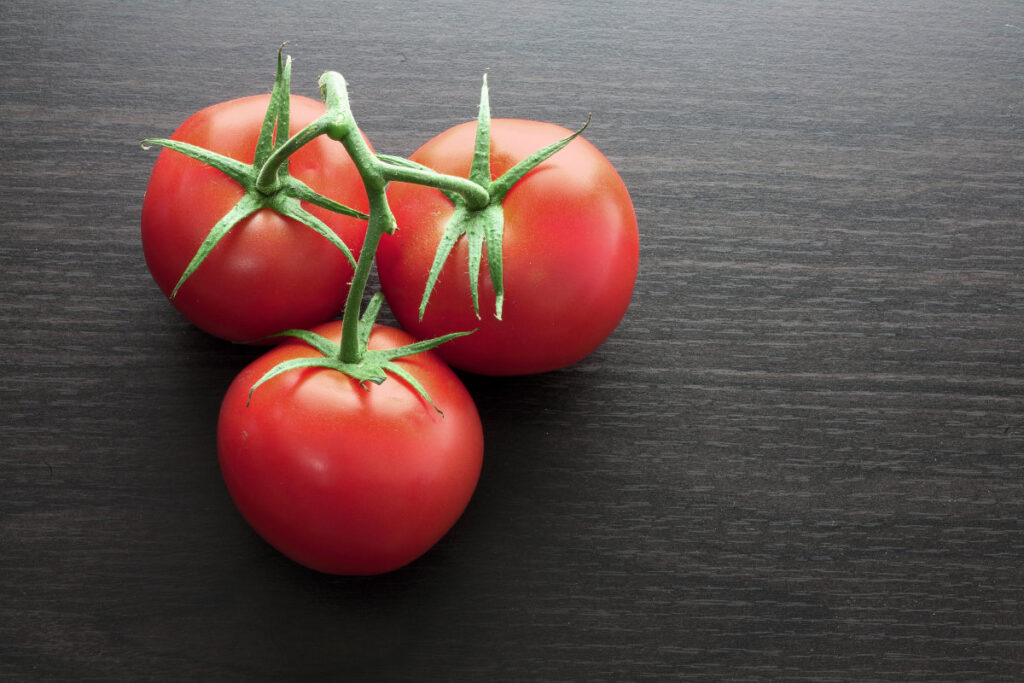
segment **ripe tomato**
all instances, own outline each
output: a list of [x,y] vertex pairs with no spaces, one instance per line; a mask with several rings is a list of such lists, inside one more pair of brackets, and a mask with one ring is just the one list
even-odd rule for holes
[[[320,368],[293,370],[278,375],[256,388],[247,407],[250,387],[273,367],[285,360],[319,355],[310,346],[292,340],[274,348],[247,367],[230,386],[222,404],[218,429],[219,460],[226,485],[241,514],[266,541],[296,562],[319,571],[340,574],[377,574],[408,564],[434,545],[460,517],[476,486],[481,467],[483,447],[482,427],[475,405],[457,376],[430,351],[395,361],[416,378],[444,415],[441,414],[402,380],[390,375],[381,385],[369,384],[366,390],[346,374]],[[374,326],[368,349],[390,349],[415,341],[404,332],[392,327]],[[341,322],[329,322],[312,330],[330,339],[340,338]]]
[[[435,337],[450,331],[477,329],[475,333],[444,344],[435,351],[452,366],[484,375],[512,375],[545,372],[575,363],[594,351],[617,326],[629,304],[638,267],[638,234],[635,214],[626,187],[607,158],[585,139],[578,137],[515,184],[504,200],[503,276],[505,295],[502,320],[494,318],[494,294],[485,253],[479,279],[480,319],[474,315],[469,285],[466,235],[461,237],[443,267],[421,322],[418,309],[436,249],[452,211],[452,203],[438,190],[405,183],[392,183],[387,195],[400,229],[393,235],[384,237],[378,253],[378,271],[382,289],[399,324],[418,338]],[[571,131],[549,123],[496,118],[491,123],[491,175],[493,180],[534,152],[569,135]],[[467,177],[472,162],[476,122],[469,122],[450,129],[423,145],[409,159],[440,172]]]
[[[172,303],[186,318],[209,333],[231,341],[248,341],[286,329],[312,326],[336,316],[343,304],[353,270],[342,252],[309,227],[264,207],[235,225],[179,290]],[[246,193],[241,186],[221,172],[175,151],[163,149],[151,174],[142,210],[142,243],[147,265],[160,288],[168,297],[210,230]],[[270,95],[258,95],[224,102],[197,112],[171,136],[251,165]],[[322,136],[290,156],[288,173],[326,197],[364,212],[367,208],[366,194],[354,165],[341,145]],[[366,223],[303,202],[302,207],[328,225],[355,254],[360,250]],[[295,94],[290,99],[290,127],[293,134],[323,113],[324,104]]]

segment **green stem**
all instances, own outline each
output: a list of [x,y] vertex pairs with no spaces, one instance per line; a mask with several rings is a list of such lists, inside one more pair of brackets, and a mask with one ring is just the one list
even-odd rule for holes
[[255,189],[263,195],[270,195],[279,190],[282,185],[279,173],[280,167],[299,149],[324,133],[328,124],[322,117],[314,121],[290,138],[273,152],[259,170],[255,184]]
[[[369,334],[361,335],[359,327],[362,299],[371,271],[375,253],[385,230],[381,225],[382,221],[376,219],[382,209],[390,214],[383,191],[369,193],[369,205],[371,217],[350,286],[342,318],[342,334],[340,342],[338,359],[345,363],[358,363],[366,352],[365,340]],[[383,202],[383,209],[379,206]]]
[[321,119],[325,121],[324,131],[332,138],[341,142],[356,166],[367,194],[369,215],[367,230],[350,286],[342,319],[342,335],[339,346],[339,360],[345,363],[359,363],[366,351],[364,338],[359,329],[361,303],[370,274],[378,245],[384,233],[394,232],[395,220],[386,199],[387,180],[382,172],[382,166],[357,127],[350,111],[345,80],[338,72],[327,72],[320,77],[321,92],[328,109]]
[[[317,135],[326,133],[329,137],[342,143],[360,174],[368,198],[369,214],[367,229],[348,293],[342,319],[342,333],[336,360],[348,364],[358,364],[365,357],[368,331],[360,334],[361,304],[379,243],[385,233],[392,234],[397,226],[386,197],[386,189],[389,181],[404,181],[432,187],[462,196],[470,212],[482,211],[491,204],[489,189],[472,180],[438,173],[428,168],[388,163],[378,158],[360,132],[351,113],[345,80],[340,73],[329,71],[320,76],[319,85],[327,111],[312,124],[283,145],[280,151],[298,147]],[[274,160],[273,154],[267,164]]]
[[[318,82],[328,114],[334,116],[336,123],[340,126],[353,121],[351,110],[348,100],[347,85],[343,76],[335,71],[327,71],[320,76]],[[331,137],[338,139],[343,132],[338,130],[338,137],[332,134]]]
[[[301,339],[324,355],[318,358],[292,359],[275,366],[250,388],[250,398],[257,387],[278,374],[302,367],[321,367],[333,369],[354,378],[365,388],[367,382],[382,383],[389,374],[399,378],[427,402],[440,412],[413,373],[393,361],[430,350],[447,341],[471,332],[457,332],[391,349],[368,351],[367,346],[371,330],[381,306],[383,295],[377,294],[369,302],[365,314],[361,315],[362,301],[382,236],[396,232],[397,224],[387,201],[386,188],[391,180],[402,180],[438,188],[455,203],[457,210],[466,211],[467,205],[480,206],[480,213],[489,213],[490,199],[488,188],[469,180],[440,174],[397,157],[378,158],[360,132],[351,113],[344,77],[335,72],[327,72],[320,77],[320,88],[327,110],[321,117],[284,143],[280,149],[269,155],[259,173],[259,188],[255,195],[266,190],[279,193],[288,192],[291,199],[303,200],[307,190],[287,176],[283,160],[292,152],[322,133],[343,145],[357,169],[365,190],[369,206],[367,229],[349,287],[342,319],[342,334],[338,344],[305,330],[288,330],[280,334]],[[276,191],[275,180],[282,186]]]
[[349,130],[355,128],[348,101],[346,84],[344,78],[336,72],[327,72],[321,76],[320,83],[327,111],[274,150],[259,170],[254,189],[265,195],[269,195],[279,190],[282,185],[279,175],[279,169],[296,151],[316,138],[326,133],[334,139],[338,140],[345,136]]
[[425,169],[418,169],[405,166],[398,166],[384,163],[382,167],[382,173],[387,180],[412,183],[432,187],[444,191],[454,192],[459,195],[465,200],[467,208],[473,211],[482,210],[490,204],[490,196],[487,189],[468,179],[440,173]]

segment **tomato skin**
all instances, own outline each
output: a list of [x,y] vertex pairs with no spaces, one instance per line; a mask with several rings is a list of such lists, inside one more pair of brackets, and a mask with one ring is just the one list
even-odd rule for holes
[[[483,432],[475,404],[458,377],[430,351],[396,361],[416,377],[443,413],[443,417],[402,380],[391,376],[379,386],[371,383],[366,391],[353,379],[336,371],[317,368],[284,372],[258,387],[246,408],[250,386],[277,364],[287,359],[319,355],[311,348],[299,342],[284,342],[253,362],[233,381],[222,403],[218,428],[218,452],[225,483],[241,514],[266,541],[296,562],[321,572],[351,575],[379,574],[410,563],[434,545],[460,517],[478,482],[483,456]],[[407,333],[392,327],[375,326],[369,340],[369,349],[394,348],[414,341]],[[340,322],[329,322],[313,330],[331,339],[340,338]]]
[[[475,333],[445,344],[436,351],[451,366],[485,375],[513,375],[539,373],[568,366],[591,354],[618,325],[630,302],[638,266],[638,232],[635,214],[626,187],[612,165],[592,144],[579,137],[527,175],[505,196],[503,253],[505,298],[502,320],[494,319],[494,296],[485,251],[479,281],[480,319],[474,315],[469,284],[466,237],[460,238],[442,270],[422,321],[418,320],[418,308],[437,245],[452,211],[452,204],[437,190],[404,183],[392,183],[387,195],[400,229],[382,240],[377,262],[381,287],[399,324],[418,338],[427,338],[458,330],[478,329]],[[532,153],[569,135],[570,131],[554,124],[512,119],[496,119],[491,122],[491,174],[494,179]],[[476,122],[467,122],[438,135],[409,158],[440,172],[467,177],[471,166]]]
[[[353,270],[342,253],[308,227],[265,207],[236,224],[179,290],[172,304],[192,323],[211,334],[235,342],[249,341],[286,329],[312,326],[335,316],[342,307]],[[210,230],[244,195],[244,188],[218,170],[173,151],[162,150],[153,169],[142,208],[141,225],[142,244],[149,271],[165,295],[169,295]],[[193,114],[171,137],[252,164],[255,148],[270,95],[258,95],[219,103]],[[367,211],[366,195],[356,169],[343,146],[322,136],[298,151],[289,160],[289,173],[323,195],[361,211]],[[301,206],[327,224],[357,256],[365,233],[365,221],[337,214],[303,202]],[[325,105],[309,98],[291,95],[290,128],[293,134],[323,113]]]

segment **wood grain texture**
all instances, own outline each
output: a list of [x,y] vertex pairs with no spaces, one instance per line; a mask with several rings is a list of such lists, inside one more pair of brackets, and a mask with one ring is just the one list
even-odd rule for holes
[[[276,9],[254,2],[136,4],[91,0],[0,2],[0,228],[0,680],[709,681],[1018,681],[1024,679],[1024,87],[1024,5],[1014,0],[827,3],[812,0],[513,3],[303,3]],[[577,124],[594,113],[588,137],[615,162],[631,191],[641,225],[641,270],[632,307],[618,330],[589,360],[559,373],[507,380],[465,377],[484,418],[488,452],[479,491],[456,529],[422,560],[373,580],[326,577],[298,568],[261,542],[236,514],[219,478],[214,440],[218,403],[231,378],[258,350],[226,345],[194,331],[166,304],[144,268],[137,219],[154,153],[139,150],[138,139],[167,134],[190,113],[215,101],[269,89],[277,44],[293,39],[295,91],[314,96],[317,74],[331,68],[347,75],[357,118],[378,149],[405,155],[439,131],[474,116],[479,77],[488,71],[494,114]]]

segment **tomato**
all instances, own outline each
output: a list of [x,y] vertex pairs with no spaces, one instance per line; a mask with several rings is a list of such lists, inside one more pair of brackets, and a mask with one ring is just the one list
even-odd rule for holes
[[[444,265],[421,322],[418,309],[434,255],[454,205],[438,190],[400,182],[392,183],[387,194],[400,229],[382,240],[377,261],[380,285],[399,324],[418,338],[434,337],[449,331],[477,329],[475,333],[444,344],[436,352],[453,367],[488,375],[517,375],[550,371],[575,363],[593,352],[618,325],[630,302],[638,266],[638,229],[628,190],[610,162],[590,143],[579,136],[520,180],[504,198],[503,278],[504,308],[501,320],[494,318],[495,298],[485,252],[479,279],[480,319],[474,314],[469,283],[466,235],[461,236]],[[514,119],[494,119],[491,123],[491,178],[497,178],[528,155],[571,134],[568,130],[552,124]],[[467,177],[472,162],[476,122],[468,122],[443,132],[416,151],[409,159],[443,173]]]
[[[378,574],[409,564],[436,543],[460,517],[476,486],[482,464],[483,440],[480,420],[472,399],[457,376],[430,351],[396,361],[418,381],[443,415],[402,380],[390,375],[381,385],[367,384],[367,390],[346,374],[322,368],[291,370],[275,376],[256,388],[248,405],[250,387],[274,366],[289,359],[318,356],[317,350],[293,340],[277,346],[253,362],[233,381],[223,401],[218,428],[219,459],[226,486],[242,515],[263,538],[288,557],[315,570],[337,574]],[[414,341],[408,334],[395,328],[377,325],[369,337],[369,349],[391,349]],[[340,338],[341,322],[330,322],[312,330],[330,339]]]
[[[264,207],[235,225],[179,290],[172,303],[190,321],[211,334],[232,341],[250,341],[285,329],[311,326],[333,318],[342,307],[353,270],[343,253],[311,228]],[[174,151],[163,149],[156,161],[144,200],[141,219],[142,243],[147,265],[160,288],[168,297],[211,229],[242,197],[245,189],[222,172]],[[259,95],[224,102],[199,111],[183,123],[171,138],[194,144],[251,165],[270,95]],[[341,145],[322,136],[290,156],[288,173],[322,195],[361,211],[367,210],[366,195],[354,164]],[[302,202],[302,207],[325,223],[356,255],[362,243],[366,222]],[[290,127],[293,134],[323,113],[324,104],[295,94],[290,99]]]

